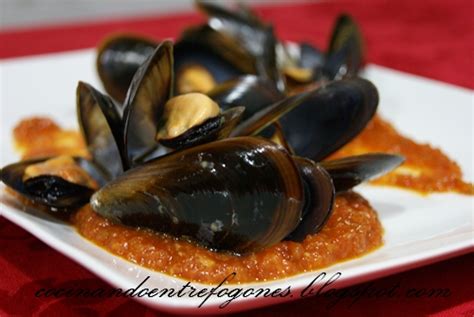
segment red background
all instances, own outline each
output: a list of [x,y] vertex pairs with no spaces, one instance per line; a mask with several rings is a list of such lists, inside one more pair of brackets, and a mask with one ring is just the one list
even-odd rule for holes
[[[324,49],[335,17],[342,12],[349,12],[360,24],[367,41],[367,61],[473,89],[473,51],[474,36],[473,27],[474,1],[467,0],[433,1],[371,1],[337,1],[319,4],[313,3],[257,7],[257,11],[265,20],[273,21],[279,38],[296,41],[309,41]],[[161,316],[166,314],[153,311],[131,300],[121,299],[38,299],[34,297],[35,290],[45,287],[77,287],[93,289],[107,286],[102,281],[72,261],[47,246],[22,229],[0,217],[1,256],[0,261],[0,316],[102,316],[106,315],[121,316]],[[474,255],[470,254],[374,281],[376,288],[384,288],[400,282],[402,293],[410,288],[450,288],[452,295],[447,298],[412,298],[376,299],[364,298],[350,308],[346,300],[332,308],[325,308],[330,302],[323,297],[309,298],[243,313],[242,316],[360,316],[474,316]],[[109,32],[139,32],[158,38],[175,37],[185,26],[203,20],[196,14],[182,14],[173,16],[140,18],[116,21],[103,21],[92,23],[0,32],[0,59],[93,47]]]

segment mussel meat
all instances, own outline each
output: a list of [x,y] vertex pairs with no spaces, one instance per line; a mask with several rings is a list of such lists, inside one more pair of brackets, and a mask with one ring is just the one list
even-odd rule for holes
[[[177,93],[200,92],[205,93],[220,83],[234,78],[245,73],[226,58],[232,59],[227,56],[222,56],[216,47],[207,44],[203,41],[213,41],[212,37],[208,40],[207,27],[202,30],[198,28],[190,29],[183,33],[182,38],[175,44],[173,52],[174,68],[174,74],[176,74],[176,82],[174,88]],[[97,71],[107,93],[115,100],[120,103],[124,102],[128,89],[137,70],[154,52],[160,42],[155,40],[134,35],[121,34],[105,39],[100,46],[96,61]],[[211,30],[210,36],[215,32]],[[240,56],[235,60],[241,60]]]
[[157,134],[157,140],[163,145],[170,148],[177,149],[184,148],[200,144],[227,137],[238,123],[245,109],[244,107],[233,107],[221,113],[221,109],[218,104],[204,94],[194,93],[188,93],[170,99],[165,105],[165,112],[162,118],[165,122]]
[[212,89],[216,85],[225,81],[233,79],[244,74],[249,69],[241,68],[239,63],[235,63],[234,61],[248,60],[245,51],[238,50],[235,54],[233,50],[226,50],[222,48],[227,46],[228,38],[214,31],[207,26],[201,26],[186,30],[175,44],[174,55],[174,70],[177,76],[177,80],[175,88],[178,94],[189,92],[197,92],[206,93]]
[[84,158],[78,157],[73,157],[61,156],[54,158],[47,158],[27,160],[12,164],[6,166],[0,170],[0,179],[8,186],[29,199],[35,202],[48,207],[53,210],[68,211],[88,203],[91,196],[98,187],[103,185],[109,180],[105,174],[92,162]]
[[[124,147],[128,163],[127,168],[153,158],[153,154],[159,146],[158,141],[163,145],[176,149],[195,145],[227,137],[239,121],[244,109],[240,107],[231,108],[221,113],[218,105],[208,97],[202,94],[194,93],[181,95],[174,97],[173,90],[174,75],[173,68],[173,46],[171,42],[165,40],[156,49],[146,62],[140,66],[133,79],[126,97],[124,113]],[[208,108],[218,108],[217,113],[207,111]],[[202,112],[210,113],[208,116],[201,117]],[[180,133],[169,133],[173,130],[178,130]]]

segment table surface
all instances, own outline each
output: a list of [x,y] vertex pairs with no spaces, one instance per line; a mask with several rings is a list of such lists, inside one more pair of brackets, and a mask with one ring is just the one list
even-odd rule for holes
[[[342,12],[349,12],[359,22],[366,40],[367,61],[415,74],[474,89],[472,57],[474,38],[472,17],[474,2],[469,0],[433,1],[398,1],[394,2],[371,0],[367,1],[341,1],[257,7],[257,11],[265,20],[272,21],[280,38],[295,41],[306,41],[324,48],[335,17]],[[0,261],[0,316],[100,316],[109,315],[162,316],[167,314],[153,311],[130,299],[35,298],[34,294],[39,288],[56,287],[75,287],[95,289],[108,285],[74,262],[55,251],[22,229],[0,217],[1,256]],[[329,308],[330,302],[325,296],[309,298],[243,313],[242,316],[343,316],[347,315],[384,316],[474,316],[474,291],[471,285],[474,281],[474,254],[469,254],[438,263],[373,281],[373,287],[380,289],[399,283],[403,292],[413,288],[426,290],[448,288],[452,295],[442,298],[371,298],[366,296],[351,306],[349,299]],[[137,32],[157,38],[175,37],[186,26],[203,20],[196,14],[182,14],[167,17],[101,21],[96,23],[63,25],[52,27],[0,32],[0,59],[93,47],[107,34],[114,32]]]

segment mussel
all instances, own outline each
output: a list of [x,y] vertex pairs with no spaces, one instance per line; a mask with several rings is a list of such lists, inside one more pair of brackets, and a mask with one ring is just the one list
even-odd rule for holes
[[[208,26],[220,34],[224,34],[230,37],[254,57],[254,68],[245,72],[256,74],[263,78],[271,79],[280,91],[285,91],[285,83],[283,74],[290,80],[300,83],[323,80],[336,80],[356,76],[363,62],[363,41],[358,26],[348,14],[341,14],[334,25],[329,43],[327,52],[325,53],[308,43],[296,44],[297,48],[296,54],[289,46],[296,46],[292,44],[283,44],[276,39],[271,26],[263,22],[248,7],[240,6],[234,11],[212,2],[197,1],[197,7],[208,16]],[[239,45],[228,45],[232,51],[238,50]],[[209,41],[209,45],[213,45],[216,41]],[[248,60],[247,64],[253,65]],[[240,56],[246,56],[242,52]]]
[[229,51],[234,52],[234,56],[240,56],[240,59],[228,58],[234,65],[241,64],[245,61],[246,67],[253,67],[245,72],[251,74],[256,74],[264,79],[272,81],[279,91],[285,91],[285,82],[283,77],[277,66],[276,46],[278,42],[272,26],[263,22],[249,9],[241,6],[236,10],[232,11],[214,3],[202,1],[197,1],[197,7],[203,12],[208,15],[207,27],[213,30],[212,41],[207,41],[207,45],[218,48],[224,41],[214,39],[226,38],[226,50],[219,49],[225,54],[229,54]]
[[[142,162],[154,158],[153,154],[159,146],[158,142],[164,145],[175,149],[192,146],[222,138],[227,137],[239,121],[244,109],[240,107],[236,107],[220,112],[220,107],[206,95],[196,93],[174,96],[173,91],[174,74],[173,69],[173,46],[171,42],[163,41],[145,63],[140,66],[133,79],[126,97],[123,119],[124,123],[124,147],[129,168]],[[179,131],[179,133],[170,133],[173,131]],[[208,115],[202,116],[203,111]]]
[[233,44],[231,39],[213,30],[206,25],[187,29],[175,43],[174,55],[175,59],[174,70],[177,76],[177,81],[175,87],[177,93],[196,92],[206,93],[220,83],[230,80],[247,73],[250,70],[244,66],[249,62],[249,55],[240,48],[237,50],[229,50],[228,47]]
[[404,158],[402,156],[398,155],[379,153],[367,154],[347,157],[339,159],[321,162],[321,166],[328,172],[332,179],[337,192],[346,191],[361,183],[378,177],[389,172],[397,167],[404,162]]
[[35,202],[57,211],[68,211],[87,203],[90,197],[98,187],[103,185],[109,180],[107,175],[102,172],[94,163],[84,158],[78,157],[58,157],[56,158],[47,158],[28,160],[8,165],[0,170],[0,179],[8,186],[29,199]]
[[244,121],[259,111],[285,98],[283,94],[277,90],[273,83],[269,81],[254,75],[245,75],[232,80],[227,81],[217,86],[206,94],[219,104],[224,109],[226,109],[237,106],[245,106],[245,111],[242,116],[241,120]]
[[157,140],[163,145],[173,149],[178,149],[209,142],[214,140],[226,138],[232,131],[239,121],[245,109],[244,107],[233,107],[221,113],[219,105],[203,94],[194,93],[190,93],[173,98],[168,101],[163,118],[166,122],[157,134]]
[[314,234],[320,231],[331,215],[335,190],[333,184],[331,177],[325,169],[311,160],[299,157],[294,157],[295,164],[297,164],[304,181],[305,197],[313,197],[310,199],[306,199],[301,221],[294,231],[293,230],[285,239],[299,242],[303,241],[309,234]]
[[[290,234],[299,240],[319,229],[331,210],[334,191],[330,177],[318,167],[309,163],[300,170],[292,158],[285,150],[271,142],[260,138],[243,137],[217,141],[171,153],[133,168],[99,190],[91,199],[91,205],[94,210],[103,216],[126,225],[144,227],[181,237],[185,236],[212,249],[244,253],[260,249],[280,241]],[[299,223],[303,223],[303,227],[299,229]]]
[[278,59],[278,63],[282,73],[285,74],[286,78],[294,84],[307,84],[311,82],[322,82],[353,77],[357,75],[363,63],[364,56],[363,41],[359,28],[353,19],[348,14],[341,14],[337,19],[332,31],[328,45],[328,49],[325,53],[308,43],[280,43],[277,47]]
[[356,76],[363,62],[363,46],[364,46],[361,33],[355,21],[348,15],[342,13],[338,18],[335,24],[329,44],[329,46],[323,70],[325,76],[330,79],[335,80]]
[[319,74],[322,67],[324,63],[324,54],[322,51],[308,43],[304,42],[299,44],[299,53],[298,66],[304,69],[311,69],[313,72],[313,79],[316,79]]
[[378,91],[370,81],[359,78],[352,78],[344,80],[332,82],[320,88],[288,97],[256,113],[251,117],[237,126],[232,134],[233,136],[256,135],[262,131],[270,124],[279,119],[286,140],[298,156],[309,158],[315,161],[320,161],[355,137],[366,125],[376,112],[378,101]]
[[[208,36],[206,30],[192,28],[184,32],[182,38],[174,46],[173,53],[174,67],[173,71],[176,76],[176,82],[173,88],[177,93],[200,92],[205,93],[220,83],[242,75],[246,72],[239,68],[223,56],[217,48],[206,44],[203,40]],[[161,41],[154,40],[131,34],[118,34],[105,39],[99,48],[96,63],[97,71],[106,91],[112,98],[120,103],[124,102],[128,89],[137,70],[153,53]],[[242,60],[240,56],[234,60]]]
[[106,91],[112,98],[121,103],[125,100],[126,94],[131,81],[135,73],[139,67],[153,52],[158,44],[156,41],[145,37],[129,34],[116,34],[105,39],[98,48],[98,52],[96,62],[97,71]]
[[109,174],[109,178],[113,178],[122,173],[127,165],[126,159],[124,153],[122,119],[116,105],[108,96],[104,95],[87,83],[79,82],[76,92],[76,105],[77,117],[80,129],[94,162]]
[[135,74],[128,90],[126,98],[123,118],[124,122],[124,142],[127,159],[128,167],[132,166],[137,159],[156,149],[157,145],[155,138],[159,129],[158,123],[164,111],[164,103],[173,96],[173,89],[174,75],[172,67],[173,63],[172,42],[166,41],[159,45],[151,56],[149,56],[145,63],[140,66]]

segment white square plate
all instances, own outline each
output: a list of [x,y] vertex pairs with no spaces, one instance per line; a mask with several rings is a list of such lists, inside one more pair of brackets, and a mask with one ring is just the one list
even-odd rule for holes
[[[408,191],[370,186],[361,186],[356,190],[365,196],[379,213],[385,232],[385,243],[383,247],[363,257],[335,265],[323,270],[329,276],[339,271],[343,274],[331,287],[339,288],[426,264],[445,258],[468,252],[473,249],[473,228],[472,223],[474,198],[456,194],[438,194],[423,196]],[[381,94],[380,112],[403,133],[418,141],[427,142],[439,147],[460,164],[467,180],[473,181],[473,91],[398,72],[370,64],[366,69],[365,76],[373,81]],[[75,90],[78,80],[86,81],[97,87],[101,87],[94,69],[95,52],[91,50],[0,61],[1,127],[1,166],[18,160],[11,143],[11,132],[15,124],[22,118],[35,114],[50,116],[65,127],[76,128],[75,105]],[[143,287],[180,289],[186,281],[148,270],[110,254],[84,239],[71,227],[34,210],[23,210],[13,199],[4,193],[1,186],[2,215],[31,233],[55,249],[76,261],[114,286],[124,289],[135,287],[146,277],[150,277]],[[223,310],[218,308],[227,298],[212,297],[198,310],[203,299],[186,297],[143,298],[139,300],[152,307],[177,313],[192,314],[243,310],[298,298],[299,292],[311,282],[321,271],[299,275],[278,281],[240,285],[245,288],[253,287],[286,288],[290,285],[292,297],[263,298],[238,298]],[[198,287],[207,287],[194,283]]]

